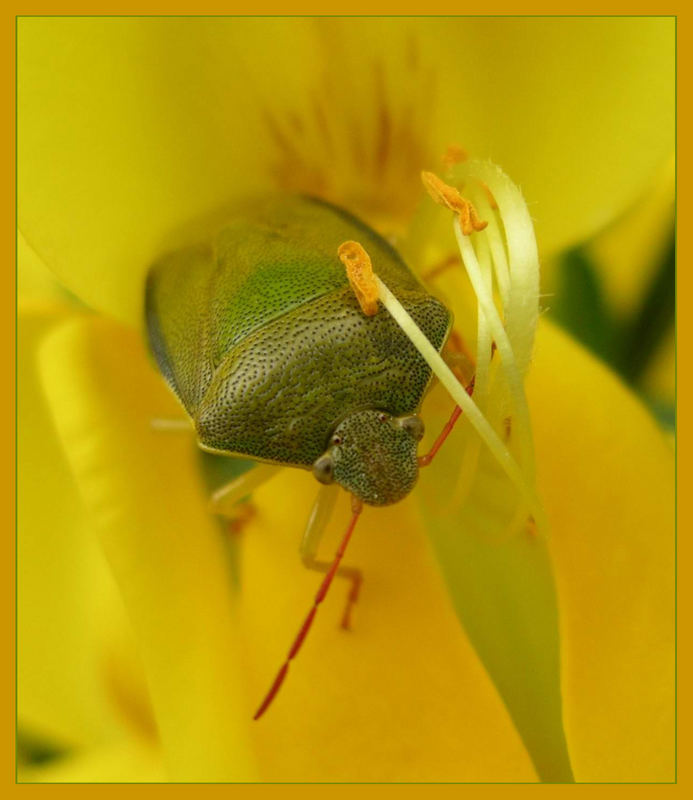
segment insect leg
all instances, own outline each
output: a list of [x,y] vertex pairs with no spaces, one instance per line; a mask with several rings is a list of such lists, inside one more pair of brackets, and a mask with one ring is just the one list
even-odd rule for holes
[[191,421],[186,418],[152,418],[150,421],[151,429],[160,432],[193,432],[193,426]]
[[352,496],[352,517],[333,560],[314,598],[313,604],[292,644],[285,660],[270,688],[254,716],[255,721],[259,719],[265,712],[278,692],[284,681],[288,672],[291,661],[296,657],[311,627],[320,605],[325,598],[333,579],[339,572],[340,564],[354,530],[362,509],[362,502],[356,498]]
[[458,267],[461,263],[461,260],[458,254],[451,254],[427,269],[421,276],[424,282],[431,282],[441,274],[454,267]]
[[467,386],[473,380],[474,372],[474,362],[469,359],[465,354],[456,350],[445,349],[442,354],[443,358],[446,363],[454,373],[460,382]]
[[[323,573],[327,573],[332,568],[332,562],[318,560],[316,556],[319,545],[334,508],[338,494],[339,488],[335,483],[321,487],[304,532],[300,548],[302,563],[309,569]],[[357,601],[362,580],[362,572],[356,568],[340,565],[336,571],[336,575],[351,580],[352,584],[347,600],[341,623],[341,627],[345,629],[351,629],[351,613],[353,606]]]
[[[454,426],[462,412],[460,406],[455,406],[451,415],[448,421],[435,441],[428,453],[418,457],[418,461],[419,467],[424,467],[430,464]],[[473,377],[466,387],[467,393],[471,396],[474,386],[474,379]]]
[[458,331],[453,328],[450,333],[445,349],[447,353],[451,354],[453,353],[458,354],[464,357],[469,365],[473,368],[475,364],[475,358],[462,336]]
[[235,520],[238,516],[237,509],[237,504],[246,496],[269,480],[283,468],[279,466],[268,464],[259,464],[252,469],[215,491],[210,498],[209,505],[209,512]]

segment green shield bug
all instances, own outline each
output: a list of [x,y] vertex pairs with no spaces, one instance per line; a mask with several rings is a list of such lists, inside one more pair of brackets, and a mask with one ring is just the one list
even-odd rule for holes
[[[336,252],[345,240],[358,240],[373,258],[379,274],[439,352],[451,332],[452,312],[426,291],[394,249],[383,238],[347,212],[309,197],[273,197],[258,203],[220,229],[212,241],[166,255],[151,267],[146,284],[146,322],[151,349],[161,372],[192,419],[200,447],[211,452],[251,459],[275,466],[290,466],[311,470],[319,482],[325,484],[303,540],[302,553],[307,566],[327,573],[277,679],[254,717],[258,718],[271,702],[303,640],[335,574],[350,578],[353,584],[343,624],[348,627],[348,608],[356,599],[361,578],[357,569],[339,565],[363,503],[378,506],[397,502],[412,491],[420,462],[416,450],[424,428],[418,412],[431,380],[431,369],[384,308],[370,316],[364,315]],[[335,484],[352,493],[353,517],[333,563],[316,561],[317,542],[335,499]],[[256,470],[215,495],[226,500],[239,499],[274,470],[271,466]]]

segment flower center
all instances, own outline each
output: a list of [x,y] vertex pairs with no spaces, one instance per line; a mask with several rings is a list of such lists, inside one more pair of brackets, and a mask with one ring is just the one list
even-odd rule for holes
[[[337,35],[327,19],[314,23],[320,60],[306,92],[291,98],[291,106],[281,111],[274,96],[264,115],[269,135],[275,146],[271,165],[273,180],[283,191],[313,195],[347,209],[379,231],[390,234],[403,232],[420,199],[420,185],[411,165],[430,163],[434,155],[431,139],[434,95],[432,89],[433,67],[422,57],[416,39],[407,40],[402,59],[389,53],[363,51],[363,45],[343,28]],[[344,69],[334,69],[333,64],[345,64]]]
[[[475,294],[478,308],[476,369],[474,399],[470,397],[443,359],[394,295],[373,270],[368,254],[357,242],[346,242],[338,249],[350,281],[365,314],[376,313],[378,299],[407,335],[478,434],[477,444],[466,452],[466,460],[478,458],[478,447],[484,443],[520,493],[540,532],[546,533],[545,514],[536,493],[534,453],[529,411],[524,390],[524,376],[529,365],[538,315],[538,257],[531,220],[520,192],[501,170],[490,163],[462,162],[451,168],[452,180],[465,186],[465,198],[458,189],[429,172],[422,173],[422,180],[431,197],[454,214],[453,229],[462,261]],[[507,443],[511,433],[517,444],[517,454],[511,453]],[[497,348],[500,366],[492,371],[492,358]]]

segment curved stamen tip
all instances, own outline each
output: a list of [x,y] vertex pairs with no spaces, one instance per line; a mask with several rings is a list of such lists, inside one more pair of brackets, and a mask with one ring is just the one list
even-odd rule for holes
[[339,246],[337,253],[345,268],[350,285],[356,296],[363,312],[367,316],[373,316],[378,312],[378,306],[379,292],[369,255],[360,243],[353,241],[346,241]]
[[488,222],[480,219],[474,205],[468,200],[462,197],[456,188],[444,182],[432,172],[423,171],[421,175],[422,181],[429,194],[435,202],[458,214],[462,233],[467,236],[476,231],[481,231],[487,227]]

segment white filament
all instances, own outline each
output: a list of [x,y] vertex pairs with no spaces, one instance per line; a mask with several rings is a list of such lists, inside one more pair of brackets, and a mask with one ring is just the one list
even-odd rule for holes
[[[464,183],[464,192],[470,194],[488,225],[484,230],[465,236],[455,215],[453,226],[461,257],[476,296],[478,307],[476,394],[481,408],[472,400],[423,333],[383,282],[377,278],[381,301],[422,355],[521,494],[534,517],[539,532],[546,536],[547,525],[544,511],[535,489],[535,463],[529,410],[524,388],[524,377],[530,362],[538,316],[539,282],[539,262],[532,223],[521,192],[500,169],[491,163],[470,161],[455,166],[451,178],[458,186]],[[505,392],[512,414],[512,431],[519,448],[519,464],[482,411],[492,389],[494,370],[490,370],[491,338],[495,341],[500,359],[499,369],[504,379],[497,391]],[[489,190],[497,207],[497,213],[486,196]],[[494,278],[500,306],[494,301]]]
[[527,483],[521,470],[509,451],[488,421],[437,351],[405,309],[380,278],[376,276],[380,300],[425,360],[474,428],[488,447],[510,479],[518,488],[532,512],[538,524],[544,517],[543,509],[533,487]]

